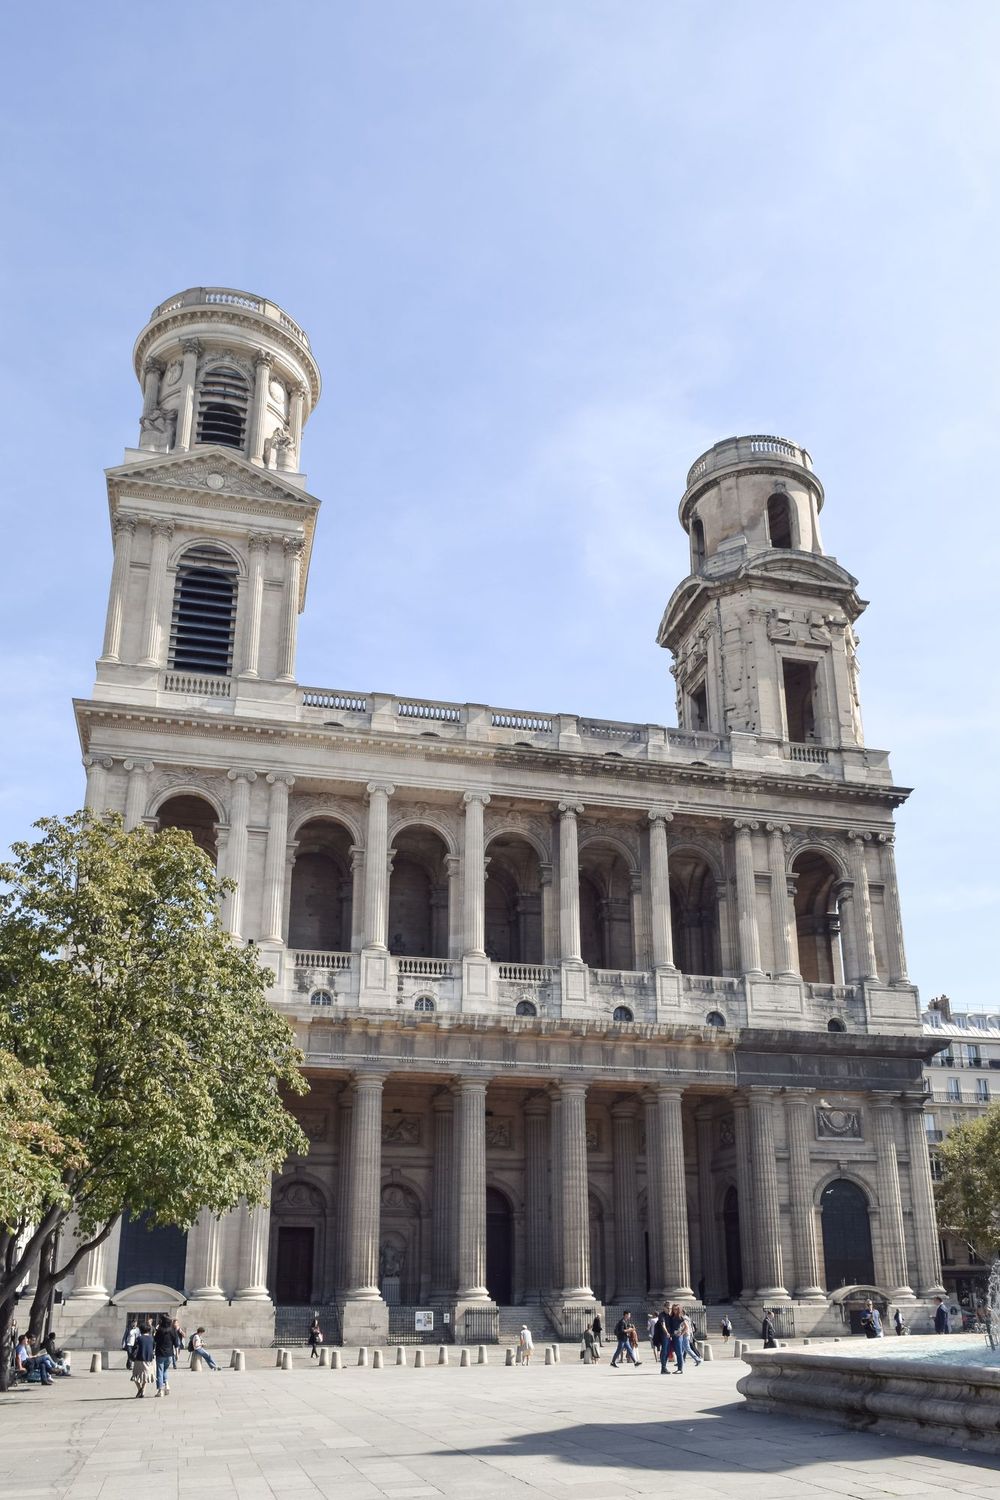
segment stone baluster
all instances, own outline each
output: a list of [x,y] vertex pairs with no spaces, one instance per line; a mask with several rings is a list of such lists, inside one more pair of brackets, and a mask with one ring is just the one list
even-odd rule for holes
[[613,1147],[613,1177],[616,1275],[614,1296],[618,1303],[641,1300],[645,1293],[645,1278],[641,1263],[637,1210],[638,1198],[636,1166],[637,1148],[637,1103],[634,1098],[626,1097],[615,1101],[611,1108]]
[[304,538],[297,535],[283,539],[283,549],[285,557],[285,581],[282,608],[281,638],[277,677],[278,681],[295,681],[295,672],[298,615],[300,610],[301,576],[302,561],[305,545]]
[[913,1231],[917,1272],[918,1292],[921,1297],[942,1297],[946,1295],[941,1276],[940,1253],[928,1146],[924,1116],[925,1096],[920,1094],[903,1095],[904,1120],[909,1168],[910,1200],[913,1216]]
[[267,350],[258,350],[255,362],[255,386],[251,419],[250,460],[255,464],[262,465],[265,436],[264,432],[270,376],[275,356]]
[[584,810],[581,804],[560,801],[558,808],[560,817],[559,840],[559,889],[561,958],[564,963],[581,963],[580,911],[579,906],[579,863],[577,818]]
[[307,393],[305,385],[298,384],[292,390],[290,405],[290,430],[293,444],[294,466],[297,471],[302,471],[302,439],[304,408],[304,404]]
[[758,822],[739,820],[734,823],[735,835],[735,857],[740,957],[742,973],[755,976],[762,974],[756,900],[756,883],[753,850],[753,832],[759,827]]
[[654,968],[673,970],[674,964],[669,877],[667,826],[674,814],[655,808],[649,812],[650,898],[652,933],[652,952]]
[[287,850],[289,792],[294,785],[294,777],[270,772],[266,778],[269,789],[268,823],[266,849],[261,941],[276,944],[283,943],[284,882]]
[[434,1094],[432,1101],[433,1115],[433,1163],[431,1231],[432,1243],[431,1266],[431,1297],[443,1300],[451,1297],[455,1284],[453,1260],[453,1231],[454,1141],[454,1095],[444,1087]]
[[131,571],[133,545],[138,519],[135,515],[119,513],[112,522],[114,551],[112,572],[102,654],[100,660],[104,662],[118,662],[121,658],[123,628]]
[[660,1223],[660,1236],[663,1249],[663,1296],[668,1299],[691,1298],[693,1294],[690,1284],[690,1262],[682,1108],[683,1089],[678,1085],[658,1085],[655,1090],[659,1164],[661,1172],[656,1194]]
[[561,1105],[560,1124],[562,1140],[561,1163],[562,1173],[563,1299],[576,1301],[593,1297],[590,1282],[589,1205],[586,1135],[586,1084],[574,1081],[559,1084]]
[[464,794],[463,803],[465,809],[463,930],[464,934],[464,954],[468,957],[485,957],[485,871],[484,808],[490,801],[489,794],[482,792],[471,791]]
[[124,769],[128,773],[124,817],[125,830],[135,829],[143,820],[148,799],[147,778],[154,768],[152,760],[125,760]]
[[791,830],[789,825],[769,822],[765,825],[768,836],[768,856],[770,883],[771,922],[773,938],[774,970],[775,977],[797,977],[797,945],[794,912],[789,897],[789,880],[786,868],[785,839]]
[[720,1255],[722,1243],[716,1222],[717,1185],[713,1162],[715,1121],[714,1105],[705,1102],[695,1110],[698,1178],[698,1202],[700,1229],[701,1276],[705,1284],[705,1300],[715,1300],[726,1292],[725,1270]]
[[381,1180],[383,1076],[368,1072],[355,1075],[353,1122],[350,1165],[347,1297],[352,1300],[376,1300],[380,1298],[378,1282]]
[[194,402],[198,357],[201,350],[201,344],[197,338],[186,338],[181,341],[183,358],[180,382],[180,412],[178,425],[176,446],[178,451],[188,452],[192,445],[194,424]]
[[810,1156],[810,1145],[813,1134],[813,1110],[815,1095],[813,1090],[786,1090],[784,1097],[784,1107],[788,1147],[790,1212],[794,1258],[794,1276],[795,1298],[802,1300],[826,1300],[821,1284],[815,1210],[813,1202],[813,1175]]
[[883,880],[889,964],[889,984],[896,986],[909,986],[894,850],[894,835],[881,834],[878,839]]
[[114,764],[112,757],[88,754],[82,758],[86,773],[85,809],[99,816],[105,812],[107,804],[107,777]]
[[240,676],[253,679],[259,677],[262,617],[263,610],[264,575],[270,540],[266,533],[251,532],[248,540],[249,556],[249,572],[247,598],[247,614],[245,632],[244,663]]
[[364,873],[365,889],[365,910],[364,917],[365,947],[383,950],[387,949],[388,899],[389,876],[388,859],[388,803],[395,790],[394,785],[372,781],[367,787],[369,807]]
[[462,1301],[479,1301],[490,1300],[485,1283],[486,1213],[485,1121],[486,1079],[462,1077],[457,1084],[456,1132],[457,1136],[457,1174],[458,1279],[457,1298]]
[[773,1089],[754,1087],[749,1090],[751,1158],[755,1180],[755,1212],[753,1220],[756,1250],[756,1264],[759,1281],[756,1291],[758,1297],[786,1299],[789,1295],[783,1284],[780,1205],[778,1189],[773,1120]]
[[212,1300],[221,1299],[225,1296],[220,1282],[221,1270],[222,1219],[209,1209],[203,1209],[195,1225],[192,1261],[192,1287],[188,1292],[188,1300]]
[[546,1289],[546,1265],[549,1242],[548,1181],[548,1154],[549,1108],[545,1094],[539,1093],[530,1096],[524,1106],[525,1136],[525,1301],[540,1303]]
[[755,1205],[754,1176],[751,1152],[749,1105],[745,1096],[737,1094],[732,1099],[735,1138],[741,1269],[743,1285],[741,1291],[743,1298],[753,1297],[758,1282],[756,1250],[754,1234]]
[[859,971],[855,977],[865,980],[877,980],[878,976],[870,895],[867,868],[866,845],[872,839],[870,834],[851,829],[847,835],[849,843],[853,889],[852,911],[855,934],[855,949]]
[[166,575],[166,566],[170,540],[174,533],[174,526],[172,522],[155,521],[150,525],[152,541],[143,624],[142,651],[140,665],[157,666],[161,664],[161,601]]
[[250,788],[257,778],[255,772],[240,768],[228,770],[228,779],[234,783],[230,811],[226,866],[226,875],[236,883],[236,887],[227,897],[224,921],[226,928],[237,938],[245,936],[243,929],[245,911],[244,892],[247,876],[248,831],[250,806]]
[[240,1267],[240,1285],[234,1293],[234,1300],[270,1300],[267,1281],[269,1242],[271,1185],[269,1179],[264,1202],[254,1206],[244,1205],[239,1263]]
[[879,1207],[879,1223],[881,1247],[881,1263],[879,1283],[893,1300],[913,1297],[907,1278],[905,1234],[899,1177],[894,1118],[897,1101],[891,1096],[873,1095],[871,1099]]

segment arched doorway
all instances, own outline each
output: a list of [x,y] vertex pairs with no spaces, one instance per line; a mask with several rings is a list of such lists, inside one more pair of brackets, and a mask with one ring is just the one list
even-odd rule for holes
[[157,831],[170,828],[188,831],[196,845],[206,853],[213,863],[217,863],[217,838],[216,834],[217,816],[215,809],[206,799],[193,794],[185,794],[172,797],[161,804],[157,814]]
[[632,971],[636,966],[635,961],[630,870],[624,858],[613,846],[599,841],[586,843],[580,854],[579,898],[581,955],[588,967]]
[[847,1179],[840,1178],[829,1184],[823,1191],[821,1198],[822,1231],[827,1290],[831,1291],[845,1285],[874,1284],[874,1265],[868,1201],[862,1189]]
[[510,1203],[504,1194],[495,1188],[486,1188],[486,1284],[491,1297],[498,1305],[507,1306],[512,1303],[513,1263],[512,1213]]
[[670,900],[675,962],[681,973],[695,975],[721,975],[718,896],[714,875],[704,859],[686,849],[671,853],[670,868],[671,873]]
[[793,862],[792,871],[795,881],[794,909],[800,973],[805,981],[817,983],[843,983],[843,966],[840,949],[840,917],[837,897],[838,875],[830,861],[822,854],[812,849],[798,855]]
[[409,826],[394,836],[388,907],[388,945],[391,953],[402,956],[448,958],[448,880],[445,862],[447,849],[441,836],[432,829],[420,826]]
[[155,1283],[180,1290],[184,1290],[187,1233],[173,1225],[150,1226],[148,1213],[134,1216],[127,1212],[122,1218],[117,1272],[117,1288],[122,1289],[144,1283]]
[[291,949],[324,952],[349,952],[351,947],[353,881],[351,873],[351,835],[343,825],[328,819],[312,819],[298,831],[296,857],[291,879],[288,944]]
[[540,868],[539,858],[534,848],[522,837],[500,833],[488,844],[488,871],[485,886],[485,945],[488,956],[498,962],[539,964],[544,962]]
[[738,1299],[743,1289],[743,1278],[738,1193],[735,1186],[730,1186],[726,1192],[723,1203],[723,1223],[726,1265],[727,1293],[730,1299]]
[[320,1190],[312,1183],[295,1178],[277,1183],[272,1197],[271,1220],[271,1273],[268,1282],[277,1305],[302,1306],[325,1298],[322,1268],[325,1261],[327,1222],[326,1204]]

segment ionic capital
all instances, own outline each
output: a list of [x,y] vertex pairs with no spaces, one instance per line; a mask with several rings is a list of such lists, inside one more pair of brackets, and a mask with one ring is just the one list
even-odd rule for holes
[[879,833],[877,836],[877,841],[880,845],[891,849],[895,843],[895,833]]
[[760,825],[758,821],[743,819],[735,819],[733,822],[733,829],[737,834],[744,833],[751,833],[758,830]]
[[130,760],[123,761],[124,769],[130,773],[150,773],[154,768],[154,763],[150,760]]
[[232,768],[227,771],[227,778],[233,782],[244,781],[250,784],[254,783],[257,779],[257,773],[252,770],[241,768]]
[[866,831],[854,829],[848,829],[846,833],[847,839],[853,843],[856,842],[859,846],[871,841],[872,837],[871,833]]
[[560,801],[558,805],[558,811],[561,818],[574,818],[584,813],[584,805],[579,803],[564,801]]
[[647,817],[650,823],[662,822],[668,824],[674,820],[674,812],[661,808],[655,808],[648,811]]
[[782,840],[791,833],[791,826],[785,823],[767,822],[765,826],[767,832],[772,835],[776,834],[780,836]]
[[382,794],[387,798],[392,796],[395,792],[396,788],[394,784],[386,782],[370,781],[366,787],[366,794],[370,798],[378,794]]
[[86,769],[100,768],[109,771],[113,768],[114,762],[112,758],[107,756],[99,756],[87,753],[82,759],[82,763]]
[[283,785],[290,789],[295,786],[295,780],[294,776],[282,773],[272,773],[267,773],[266,781],[269,786]]
[[489,793],[477,791],[468,791],[463,794],[462,802],[468,808],[471,804],[478,803],[484,807],[490,803],[491,798]]

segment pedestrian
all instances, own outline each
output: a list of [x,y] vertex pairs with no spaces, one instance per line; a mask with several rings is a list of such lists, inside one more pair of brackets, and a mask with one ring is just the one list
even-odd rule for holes
[[674,1303],[664,1307],[660,1320],[663,1327],[663,1336],[660,1361],[662,1375],[668,1373],[667,1366],[671,1357],[675,1360],[675,1373],[683,1373],[684,1363],[683,1329],[685,1321],[679,1304]]
[[526,1324],[522,1324],[518,1337],[518,1349],[520,1362],[524,1367],[530,1364],[534,1346],[532,1333]]
[[316,1359],[319,1357],[318,1350],[324,1339],[319,1320],[318,1314],[315,1314],[309,1327],[308,1336],[308,1342],[311,1352],[310,1359]]
[[596,1314],[591,1325],[591,1329],[598,1351],[602,1347],[603,1327],[600,1315]]
[[656,1331],[658,1323],[658,1315],[654,1312],[647,1313],[647,1339],[654,1348],[658,1348],[656,1341]]
[[156,1391],[154,1395],[158,1398],[170,1394],[169,1374],[174,1356],[173,1330],[169,1316],[165,1314],[160,1314],[157,1326],[153,1334]]
[[868,1299],[865,1310],[862,1315],[861,1322],[865,1332],[865,1336],[870,1339],[878,1339],[884,1337],[884,1330],[882,1324],[880,1311],[874,1305],[872,1300]]
[[42,1385],[50,1386],[54,1384],[51,1373],[52,1362],[47,1355],[38,1355],[34,1354],[31,1339],[21,1334],[15,1346],[14,1362],[16,1373],[24,1375],[30,1382],[32,1375],[37,1374],[39,1380]]
[[[628,1332],[629,1345],[634,1358],[638,1355],[639,1341],[638,1331],[634,1324],[630,1324]],[[635,1363],[639,1363],[637,1357]]]
[[936,1334],[946,1334],[950,1332],[950,1326],[948,1309],[943,1299],[939,1299],[933,1317],[934,1330]]
[[730,1319],[728,1315],[723,1315],[721,1322],[721,1332],[724,1343],[728,1343],[733,1331],[733,1327]]
[[121,1346],[126,1355],[126,1368],[130,1367],[132,1360],[132,1351],[134,1344],[140,1333],[137,1319],[133,1314],[129,1319],[126,1329],[123,1335]]
[[579,1357],[586,1363],[597,1363],[599,1358],[597,1341],[592,1327],[585,1327],[583,1334],[583,1348]]
[[174,1318],[171,1323],[171,1327],[173,1340],[173,1356],[171,1362],[172,1369],[177,1369],[177,1355],[184,1349],[185,1343],[185,1334],[179,1323],[178,1319]]
[[632,1326],[630,1311],[626,1310],[616,1325],[614,1330],[617,1343],[616,1350],[610,1362],[612,1367],[617,1368],[623,1354],[633,1366],[640,1364],[633,1351],[629,1331]]
[[157,1373],[157,1364],[151,1322],[147,1319],[142,1329],[136,1327],[136,1336],[131,1345],[131,1380],[136,1386],[135,1398],[144,1398],[145,1386],[156,1381]]
[[219,1367],[211,1354],[204,1346],[202,1336],[205,1332],[204,1327],[199,1327],[189,1340],[188,1349],[192,1356],[192,1366],[194,1360],[199,1358],[205,1362],[212,1371],[217,1372]]
[[901,1310],[896,1308],[893,1318],[893,1323],[896,1335],[901,1336],[905,1333],[906,1325]]
[[683,1357],[694,1361],[696,1368],[702,1364],[702,1356],[694,1346],[695,1335],[693,1325],[684,1308],[680,1306],[679,1311],[682,1319],[681,1340]]
[[765,1311],[763,1317],[761,1334],[764,1344],[765,1349],[777,1347],[775,1336],[775,1329],[769,1312]]

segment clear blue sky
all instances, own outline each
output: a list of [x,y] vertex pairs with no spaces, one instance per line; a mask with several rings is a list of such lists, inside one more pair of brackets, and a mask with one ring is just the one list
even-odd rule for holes
[[4,776],[0,798],[0,848],[39,816],[79,804],[83,782],[69,699],[89,692],[103,625],[110,552],[102,473],[136,437],[139,397],[130,366],[131,342],[155,303],[189,284],[225,284],[271,295],[308,329],[325,375],[325,395],[306,432],[306,470],[324,505],[299,653],[303,682],[673,723],[672,679],[653,638],[664,603],[688,565],[676,509],[688,463],[714,440],[735,432],[776,431],[808,445],[827,490],[824,541],[873,601],[860,626],[867,741],[893,751],[896,780],[917,790],[900,817],[898,855],[912,971],[926,998],[945,989],[957,1005],[997,1006],[997,644],[1000,163],[1000,8],[991,0],[683,4],[668,0],[336,0],[326,3],[55,3],[8,11],[2,116],[5,215],[3,661]]

